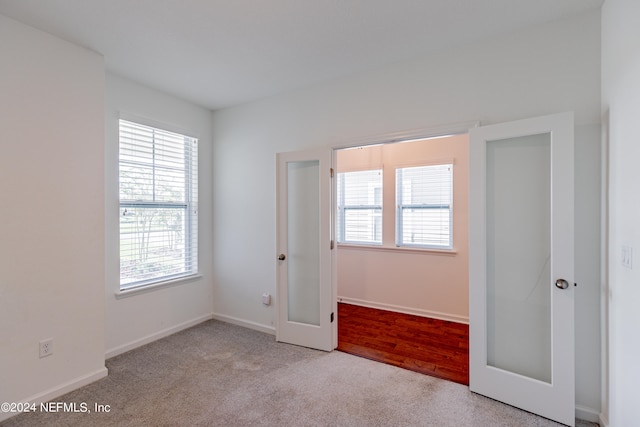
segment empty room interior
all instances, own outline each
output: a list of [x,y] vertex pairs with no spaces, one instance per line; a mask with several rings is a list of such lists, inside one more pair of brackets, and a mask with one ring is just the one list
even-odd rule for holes
[[[616,427],[637,425],[638,341],[640,277],[632,256],[640,249],[639,152],[635,127],[640,108],[640,3],[635,0],[478,0],[265,2],[80,0],[0,0],[0,267],[0,423],[10,425],[64,425],[69,420],[107,424],[126,415],[125,395],[101,402],[105,418],[71,418],[76,407],[45,405],[91,387],[101,394],[126,375],[128,357],[153,357],[135,373],[197,380],[196,359],[217,371],[234,352],[215,353],[217,333],[229,333],[218,341],[257,353],[242,363],[242,375],[202,388],[220,394],[239,418],[193,418],[208,397],[200,392],[191,415],[168,421],[140,411],[125,424],[208,425],[266,425],[286,415],[277,411],[336,375],[331,357],[347,357],[396,374],[394,386],[343,393],[356,400],[406,387],[422,397],[423,381],[451,380],[464,401],[493,402],[546,425],[585,423]],[[341,425],[352,419],[367,420],[358,404],[328,403],[316,397],[299,411],[299,425]],[[379,425],[473,425],[473,415],[458,422],[430,420],[428,411],[403,420],[379,418]],[[267,371],[274,374],[255,395],[232,387]],[[297,384],[303,362],[321,370],[314,384]],[[149,407],[174,399],[150,389]],[[183,359],[183,367],[159,373],[155,365]],[[356,365],[341,376],[343,384],[363,371]],[[155,352],[164,341],[176,350]],[[434,396],[432,408],[449,408]],[[445,353],[446,342],[461,352]],[[494,426],[514,423],[496,418]],[[315,416],[322,407],[328,418]]]

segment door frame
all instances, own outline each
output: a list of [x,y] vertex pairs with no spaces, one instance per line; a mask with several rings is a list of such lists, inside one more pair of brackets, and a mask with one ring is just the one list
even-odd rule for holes
[[[359,138],[355,138],[340,142],[332,145],[332,167],[337,171],[337,151],[350,148],[406,142],[416,140],[445,137],[450,135],[469,134],[470,130],[480,126],[480,120],[464,121],[394,132],[375,134]],[[332,212],[333,216],[332,227],[332,233],[336,250],[332,250],[332,286],[334,298],[334,313],[336,313],[334,349],[338,347],[338,343],[337,323],[340,321],[337,317],[337,309],[338,299],[340,298],[338,284],[338,258],[337,242],[335,234],[335,223],[337,204],[337,179],[332,179]]]
[[[479,126],[479,121],[469,121],[396,132],[375,135],[336,143],[327,148],[330,152],[330,167],[332,172],[329,201],[331,213],[330,218],[330,231],[332,248],[330,256],[331,308],[334,318],[331,324],[331,348],[326,350],[330,351],[338,347],[338,320],[337,316],[338,292],[338,261],[335,231],[335,225],[337,185],[335,177],[335,170],[337,162],[337,150],[356,147],[439,137],[456,134],[468,133],[470,129]],[[284,191],[279,173],[279,166],[280,158],[289,154],[296,154],[311,153],[326,150],[322,148],[299,150],[291,152],[276,152],[276,210],[281,209],[281,198]],[[276,340],[280,340],[282,329],[281,308],[286,302],[281,290],[280,279],[280,265],[276,266]],[[280,253],[280,232],[284,225],[276,214],[276,258]]]

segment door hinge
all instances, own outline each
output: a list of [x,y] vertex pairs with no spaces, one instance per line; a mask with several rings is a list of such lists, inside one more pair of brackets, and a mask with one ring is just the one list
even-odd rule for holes
[[334,240],[331,240],[330,243],[330,250],[333,250],[334,248]]
[[332,312],[330,316],[330,322],[333,323],[334,321],[334,312]]
[[333,178],[334,176],[334,169],[332,168],[330,168],[330,177]]

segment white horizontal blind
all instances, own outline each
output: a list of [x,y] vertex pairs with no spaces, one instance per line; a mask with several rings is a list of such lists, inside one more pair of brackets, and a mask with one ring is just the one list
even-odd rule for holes
[[382,169],[338,173],[337,196],[338,203],[337,225],[336,229],[338,242],[349,243],[382,244]]
[[194,138],[120,119],[119,146],[120,245],[120,288],[125,289],[197,273],[198,267],[197,222],[198,214],[197,200],[198,194],[198,141]]
[[452,164],[442,164],[416,167],[402,168],[396,169],[396,194],[397,204],[396,227],[396,245],[448,249],[452,249],[452,213],[453,179]]

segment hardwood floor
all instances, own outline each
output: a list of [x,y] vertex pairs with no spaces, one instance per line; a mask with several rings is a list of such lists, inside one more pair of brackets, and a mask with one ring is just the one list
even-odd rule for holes
[[364,307],[342,303],[338,303],[338,350],[436,377],[468,385],[469,361],[468,351],[469,347],[468,325],[447,321]]

